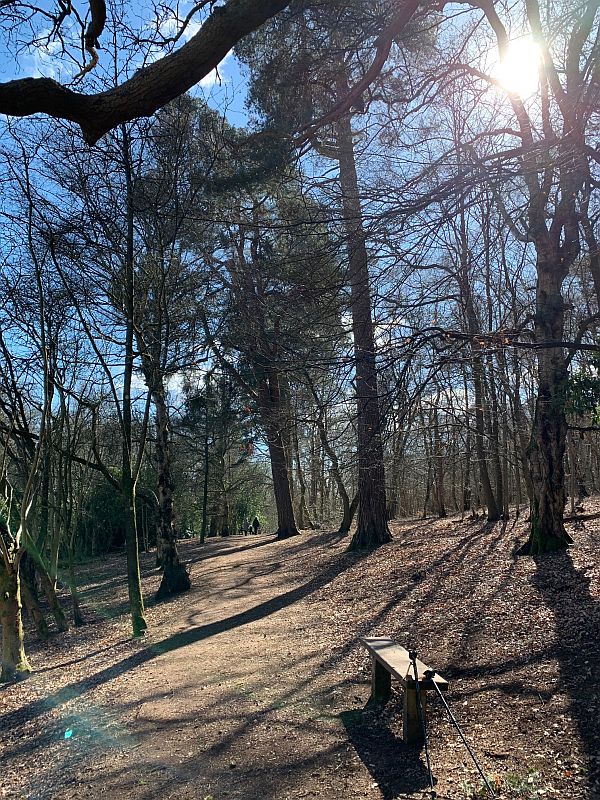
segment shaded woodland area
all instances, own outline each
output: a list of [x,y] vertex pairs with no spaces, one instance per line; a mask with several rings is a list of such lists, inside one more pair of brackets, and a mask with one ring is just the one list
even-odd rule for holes
[[[407,644],[423,643],[451,673],[470,679],[485,665],[470,600],[491,627],[484,637],[513,636],[477,597],[481,591],[493,607],[503,584],[512,588],[508,609],[520,631],[516,605],[555,622],[555,643],[531,630],[531,646],[571,700],[570,669],[591,670],[598,622],[594,552],[600,487],[600,275],[599,228],[600,0],[420,2],[416,0],[232,0],[135,7],[97,0],[75,5],[0,0],[5,82],[0,83],[0,216],[0,618],[2,622],[2,681],[21,698],[15,680],[88,646],[88,629],[125,613],[124,598],[99,605],[95,586],[126,586],[130,634],[149,637],[147,600],[161,630],[183,622],[182,611],[207,601],[219,636],[219,591],[202,594],[213,557],[224,571],[223,607],[240,628],[261,622],[262,614],[229,608],[229,572],[236,563],[245,597],[255,600],[250,559],[269,545],[278,550],[264,559],[285,602],[269,608],[266,617],[318,595],[341,569],[351,569],[352,582],[322,606],[320,644],[344,647],[344,670],[356,665],[355,641],[384,623]],[[391,620],[425,580],[429,589],[420,600],[445,635],[439,614],[454,580],[465,594],[455,612],[464,640],[440,643],[416,612],[410,625]],[[560,789],[565,797],[597,796],[596,725],[580,708],[572,736],[580,742],[570,771],[587,779]],[[398,782],[389,764],[374,777],[378,797],[421,796],[423,773],[406,762],[409,777]],[[338,717],[365,765],[375,746],[360,719],[341,707]],[[502,675],[530,663],[525,627]],[[297,553],[310,591],[295,595],[298,573],[280,567]],[[581,646],[580,660],[561,657],[563,639]],[[499,670],[501,642],[494,640],[487,667]],[[197,644],[195,620],[176,648]],[[581,613],[584,622],[571,630],[560,617]],[[523,795],[504,775],[496,790]],[[529,796],[549,793],[535,777]],[[598,699],[593,677],[588,706]],[[319,579],[321,550],[328,567]]]

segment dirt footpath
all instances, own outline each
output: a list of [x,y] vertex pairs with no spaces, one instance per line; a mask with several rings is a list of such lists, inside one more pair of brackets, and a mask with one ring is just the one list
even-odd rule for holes
[[[129,675],[123,687],[127,703],[117,701],[112,690],[108,704],[121,712],[130,743],[120,754],[108,753],[98,763],[88,783],[65,793],[65,797],[97,797],[109,782],[112,796],[134,798],[286,798],[311,796],[313,786],[320,792],[335,785],[334,796],[343,797],[348,782],[353,784],[357,797],[365,797],[373,780],[348,743],[335,703],[348,676],[341,672],[333,676],[323,667],[332,654],[324,651],[319,629],[324,625],[321,605],[308,602],[313,592],[329,583],[341,568],[339,547],[331,547],[331,539],[314,541],[320,571],[311,576],[315,563],[302,558],[307,542],[233,541],[210,545],[207,556],[194,572],[195,593],[172,605],[172,613],[178,617],[174,626],[167,619],[153,633],[157,654]],[[343,564],[350,565],[357,559],[344,557]]]
[[[357,640],[362,635],[391,635],[405,645],[417,645],[421,657],[450,680],[449,698],[502,797],[598,798],[598,687],[593,664],[598,662],[598,596],[599,572],[591,558],[597,545],[597,529],[580,531],[578,549],[540,564],[511,556],[520,529],[457,521],[404,523],[395,527],[395,543],[367,556],[346,553],[347,541],[334,534],[312,533],[279,543],[264,536],[182,544],[183,556],[191,561],[193,590],[179,599],[147,609],[150,635],[140,643],[129,640],[121,558],[88,565],[81,574],[89,626],[52,639],[49,648],[30,645],[31,659],[38,670],[30,679],[0,691],[1,796],[36,800],[94,798],[193,798],[197,800],[283,800],[297,798],[429,798],[422,752],[402,745],[400,698],[395,694],[383,715],[363,710],[369,695],[369,663]],[[431,707],[431,753],[439,798],[474,798],[481,784],[439,709]],[[151,597],[159,581],[149,553],[143,560],[145,593]]]

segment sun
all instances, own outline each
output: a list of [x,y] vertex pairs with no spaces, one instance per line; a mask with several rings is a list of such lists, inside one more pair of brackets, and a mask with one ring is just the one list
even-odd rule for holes
[[504,89],[510,93],[517,94],[524,99],[532,96],[538,91],[541,62],[541,51],[538,45],[531,36],[523,36],[509,42],[507,50],[493,71],[493,76]]

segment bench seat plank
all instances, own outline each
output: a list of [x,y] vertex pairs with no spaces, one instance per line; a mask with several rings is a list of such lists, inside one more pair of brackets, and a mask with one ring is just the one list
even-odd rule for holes
[[[361,640],[366,648],[378,662],[396,678],[400,681],[405,688],[414,688],[415,684],[412,664],[409,657],[409,653],[406,649],[387,637],[366,637]],[[419,685],[422,690],[433,689],[434,682],[442,692],[448,690],[448,682],[436,673],[433,680],[424,678],[424,673],[430,668],[417,658],[417,667],[419,675]]]
[[427,702],[427,691],[437,687],[441,691],[448,690],[448,683],[441,676],[434,674],[433,679],[425,679],[424,674],[431,669],[417,658],[418,684],[414,681],[414,673],[408,650],[386,637],[367,637],[360,640],[370,654],[372,665],[371,703],[385,706],[391,695],[391,680],[392,676],[398,679],[404,688],[403,709],[403,740],[407,745],[423,743],[423,724],[417,698],[417,687],[420,691],[420,704],[423,720],[426,716]]

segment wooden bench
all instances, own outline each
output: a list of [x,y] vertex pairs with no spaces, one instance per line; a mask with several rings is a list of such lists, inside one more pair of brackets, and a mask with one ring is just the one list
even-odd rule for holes
[[[392,676],[399,680],[404,689],[403,712],[403,741],[408,744],[423,742],[423,731],[417,705],[417,694],[413,668],[408,651],[387,637],[361,638],[362,643],[370,653],[372,666],[371,702],[383,705],[389,700],[391,693],[391,680]],[[426,715],[427,691],[434,689],[434,682],[442,692],[448,690],[448,682],[436,674],[431,679],[426,678],[424,674],[432,669],[417,658],[417,667],[421,701],[424,715]]]

